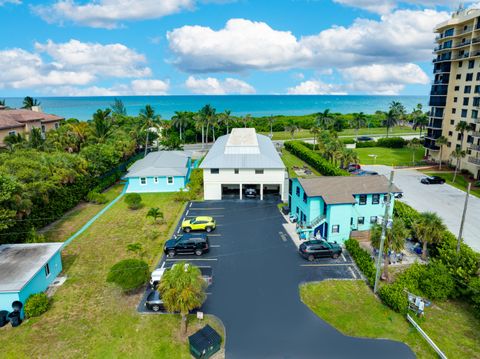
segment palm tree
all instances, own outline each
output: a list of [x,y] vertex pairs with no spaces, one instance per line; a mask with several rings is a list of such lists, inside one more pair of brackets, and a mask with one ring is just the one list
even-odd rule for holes
[[118,99],[119,98],[114,98],[114,103],[110,105],[111,110],[113,115],[118,115],[123,116],[127,115],[126,107],[125,106],[122,100]]
[[441,136],[435,140],[435,144],[440,148],[439,161],[439,170],[441,170],[442,160],[443,150],[443,146],[447,144],[448,142],[447,138],[445,136]]
[[273,136],[273,124],[275,120],[275,119],[271,114],[267,119],[268,122],[270,126],[270,137],[272,140]]
[[360,128],[365,126],[367,122],[366,119],[366,115],[362,112],[358,113],[354,113],[353,115],[352,124],[354,126],[355,130],[355,137],[358,138],[358,132]]
[[419,139],[418,138],[414,138],[409,142],[408,146],[411,150],[412,148],[412,165],[416,164],[415,163],[415,154],[417,149],[421,147],[421,143]]
[[295,133],[298,129],[298,127],[294,124],[292,123],[286,126],[285,125],[285,130],[290,133],[292,141],[294,139]]
[[41,102],[40,102],[36,99],[33,98],[29,96],[26,96],[23,100],[23,106],[22,108],[31,110],[33,106],[40,106]]
[[203,116],[199,113],[198,113],[193,116],[194,124],[195,122],[195,127],[197,131],[201,130],[201,134],[202,148],[203,150],[205,143],[205,130],[206,120],[204,116]]
[[466,155],[466,151],[462,150],[461,147],[457,147],[451,154],[451,157],[457,160],[456,161],[454,176],[452,180],[453,184],[455,182],[457,174],[460,164],[461,159],[465,157]]
[[37,149],[41,149],[43,146],[45,141],[42,136],[42,134],[40,128],[32,128],[29,133],[28,136],[28,146],[31,148]]
[[244,126],[244,128],[247,128],[247,126],[249,122],[250,120],[251,122],[251,115],[249,114],[245,115],[247,116],[241,117],[240,118]]
[[16,146],[25,142],[25,138],[19,133],[15,134],[10,134],[5,137],[4,137],[3,141],[4,143],[10,151],[14,151],[13,150]]
[[326,130],[330,128],[332,124],[333,120],[330,114],[330,110],[328,109],[327,109],[323,111],[325,112],[320,112],[316,115],[316,119],[317,125],[318,126],[324,130]]
[[102,143],[111,133],[113,129],[113,125],[111,115],[110,117],[111,109],[107,109],[103,110],[99,109],[92,115],[91,127],[92,135],[96,138],[98,142]]
[[418,219],[414,224],[413,227],[416,237],[422,242],[423,246],[422,255],[422,259],[426,260],[427,250],[427,244],[438,243],[442,239],[442,235],[446,228],[446,227],[442,220],[436,213],[432,212],[421,212]]
[[[389,262],[388,255],[390,251],[400,252],[404,248],[405,242],[408,232],[403,221],[397,217],[393,222],[392,228],[387,228],[385,233],[384,252],[384,264],[383,277],[388,281],[389,277],[388,268]],[[382,227],[376,224],[371,228],[371,242],[372,246],[378,250],[380,246]]]
[[461,121],[456,125],[455,130],[461,134],[461,138],[460,149],[463,149],[464,135],[465,132],[468,132],[472,130],[472,124],[470,124],[465,121]]
[[181,332],[184,337],[187,332],[187,316],[190,311],[200,307],[206,299],[206,284],[201,275],[199,268],[184,262],[176,263],[170,270],[165,272],[159,284],[158,290],[161,294],[166,309],[170,312],[180,312],[181,318]]
[[422,108],[423,108],[422,104],[418,104],[411,114],[411,118],[413,123],[413,127],[412,127],[415,132],[418,128],[420,131],[420,138],[422,135],[422,131],[425,130],[425,129],[428,124],[429,120],[427,115],[423,112]]
[[146,156],[148,151],[149,135],[151,127],[152,128],[157,128],[157,130],[159,126],[160,116],[155,114],[155,111],[150,105],[146,105],[146,107],[140,111],[139,116],[141,120],[142,124],[142,128],[141,126],[142,131],[146,131],[146,138],[144,156]]
[[222,117],[223,117],[222,119],[225,124],[227,128],[227,135],[229,132],[229,123],[231,119],[231,111],[229,110],[225,110]]
[[310,133],[312,133],[313,137],[313,148],[315,151],[316,145],[316,140],[317,136],[320,132],[321,131],[319,127],[315,126],[314,126],[310,128]]
[[395,126],[402,120],[405,115],[405,109],[403,105],[399,102],[397,101],[392,101],[390,105],[389,110],[386,114],[386,117],[384,121],[384,124],[387,129],[387,138],[389,135],[390,128],[391,128]]
[[171,125],[179,130],[180,138],[180,140],[183,140],[183,130],[188,124],[189,120],[188,116],[188,112],[180,111],[175,111],[175,115],[171,118]]
[[164,216],[164,215],[160,210],[160,209],[156,207],[154,208],[150,208],[148,212],[147,213],[146,217],[152,217],[154,222],[157,222],[157,219],[159,219],[163,220]]
[[204,117],[206,126],[206,131],[205,136],[206,134],[206,140],[204,140],[208,143],[209,132],[209,128],[212,123],[214,122],[214,118],[216,115],[216,109],[214,108],[209,104],[207,104],[199,111],[202,116]]

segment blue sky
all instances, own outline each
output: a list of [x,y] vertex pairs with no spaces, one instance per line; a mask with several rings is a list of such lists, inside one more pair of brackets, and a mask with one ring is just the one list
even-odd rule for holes
[[451,1],[443,0],[274,0],[102,0],[92,1],[70,0],[41,1],[0,0],[0,22],[4,30],[0,47],[0,98],[29,95],[44,96],[187,94],[383,94],[425,95],[429,88],[433,42],[433,26],[449,17]]

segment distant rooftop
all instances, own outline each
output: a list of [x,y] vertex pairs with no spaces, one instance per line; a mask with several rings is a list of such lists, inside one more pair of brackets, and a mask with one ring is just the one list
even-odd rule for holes
[[129,168],[128,173],[124,178],[141,177],[170,176],[186,176],[188,169],[187,165],[188,163],[188,158],[193,155],[187,151],[158,151],[149,153],[145,158],[137,161]]
[[[322,197],[327,204],[342,204],[355,203],[354,195],[365,194],[383,194],[388,193],[389,182],[385,176],[381,175],[374,175],[372,176],[325,176],[307,179],[298,179],[301,185],[309,197]],[[403,192],[393,184],[392,193],[398,193]]]
[[24,109],[10,109],[5,107],[0,109],[0,129],[4,129],[17,128],[24,127],[26,123],[35,122],[41,121],[42,123],[55,122],[65,119],[62,117],[37,111],[30,110]]
[[0,292],[16,292],[21,290],[32,278],[50,259],[53,255],[59,251],[64,243],[33,243],[31,244],[10,244],[0,245]]

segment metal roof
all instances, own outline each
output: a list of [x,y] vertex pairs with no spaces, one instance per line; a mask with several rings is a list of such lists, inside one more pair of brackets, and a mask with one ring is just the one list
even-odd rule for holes
[[[375,175],[371,176],[325,176],[316,178],[304,179],[299,178],[298,180],[308,197],[322,197],[327,204],[342,204],[355,203],[354,195],[363,194],[384,194],[388,192],[389,182],[385,176],[381,175]],[[393,194],[403,192],[393,184],[392,189]]]
[[[211,148],[199,168],[237,168],[260,169],[284,169],[285,166],[272,142],[267,136],[256,134],[254,129],[233,129],[231,133],[218,138]],[[256,142],[252,137],[252,133],[256,138]]]
[[182,151],[159,151],[150,153],[144,158],[137,161],[129,168],[128,173],[124,178],[141,177],[177,176],[186,176],[188,171],[188,160],[191,156],[190,152]]
[[0,292],[19,292],[53,256],[62,247],[63,243],[32,243],[30,244],[8,244],[0,245]]

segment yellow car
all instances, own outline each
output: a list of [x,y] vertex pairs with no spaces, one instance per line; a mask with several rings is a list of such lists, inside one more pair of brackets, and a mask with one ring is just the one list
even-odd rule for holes
[[215,229],[216,225],[216,224],[215,220],[211,217],[205,216],[200,216],[191,219],[187,219],[182,222],[182,230],[187,233],[193,230],[203,230],[207,232],[210,232]]

